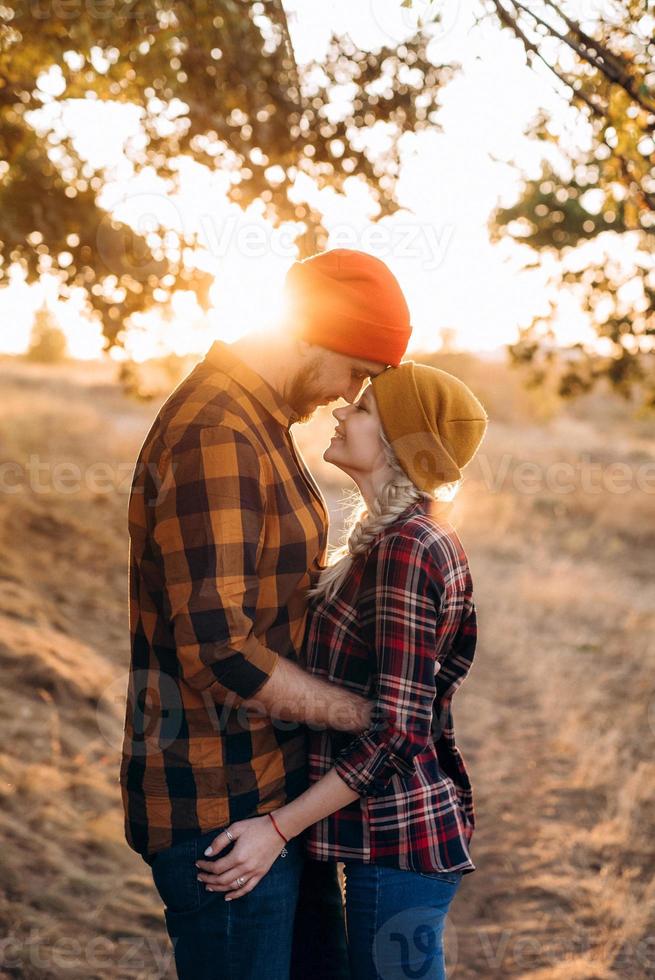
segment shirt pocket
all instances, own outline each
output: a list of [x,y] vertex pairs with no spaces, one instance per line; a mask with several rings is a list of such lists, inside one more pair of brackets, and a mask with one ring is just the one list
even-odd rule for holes
[[424,872],[420,871],[416,873],[423,878],[428,878],[437,881],[441,881],[449,884],[458,885],[461,881],[463,872],[459,871],[454,872],[442,871]]

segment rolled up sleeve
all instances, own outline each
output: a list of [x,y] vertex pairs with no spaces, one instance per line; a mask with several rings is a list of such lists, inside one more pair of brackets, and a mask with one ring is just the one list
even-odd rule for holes
[[255,447],[240,433],[225,427],[206,427],[195,440],[189,440],[168,451],[155,504],[153,538],[164,572],[164,602],[172,630],[183,680],[197,691],[208,691],[219,704],[229,699],[234,706],[253,696],[268,679],[278,663],[278,654],[261,643],[253,633],[259,592],[258,565],[264,537],[264,501],[259,460]]
[[435,680],[438,646],[438,623],[444,595],[444,583],[439,569],[426,546],[408,536],[393,534],[381,539],[368,556],[363,574],[359,602],[359,625],[367,645],[374,654],[376,691],[371,726],[347,745],[335,759],[335,769],[349,787],[360,795],[379,795],[386,790],[393,776],[409,777],[416,773],[414,758],[425,749],[430,738],[433,705],[436,693]]

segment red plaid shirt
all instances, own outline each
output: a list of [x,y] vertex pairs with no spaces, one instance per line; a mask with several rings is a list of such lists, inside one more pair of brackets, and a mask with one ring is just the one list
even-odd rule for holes
[[455,744],[451,700],[471,667],[476,643],[476,616],[467,557],[452,525],[435,522],[425,501],[416,502],[378,535],[368,553],[355,559],[349,575],[332,601],[314,600],[310,607],[303,656],[306,669],[376,701],[371,727],[358,737],[332,730],[312,731],[309,736],[309,778],[314,783],[333,767],[360,798],[306,830],[308,855],[319,860],[354,860],[425,872],[477,870],[468,852],[475,821],[471,786],[461,752]]

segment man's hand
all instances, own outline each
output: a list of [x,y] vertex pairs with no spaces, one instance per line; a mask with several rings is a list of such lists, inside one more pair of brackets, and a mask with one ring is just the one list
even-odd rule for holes
[[252,698],[243,701],[243,707],[258,710],[271,717],[282,720],[304,722],[310,727],[329,728],[342,731],[361,732],[370,727],[373,702],[305,671],[296,664],[280,656],[272,674]]

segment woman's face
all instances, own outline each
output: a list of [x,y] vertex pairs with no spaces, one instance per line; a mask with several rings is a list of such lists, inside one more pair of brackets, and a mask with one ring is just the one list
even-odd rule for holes
[[388,467],[383,445],[380,436],[381,423],[372,386],[369,384],[355,403],[336,409],[332,413],[338,423],[331,441],[323,456],[326,461],[334,464],[356,480],[358,476],[369,476]]

